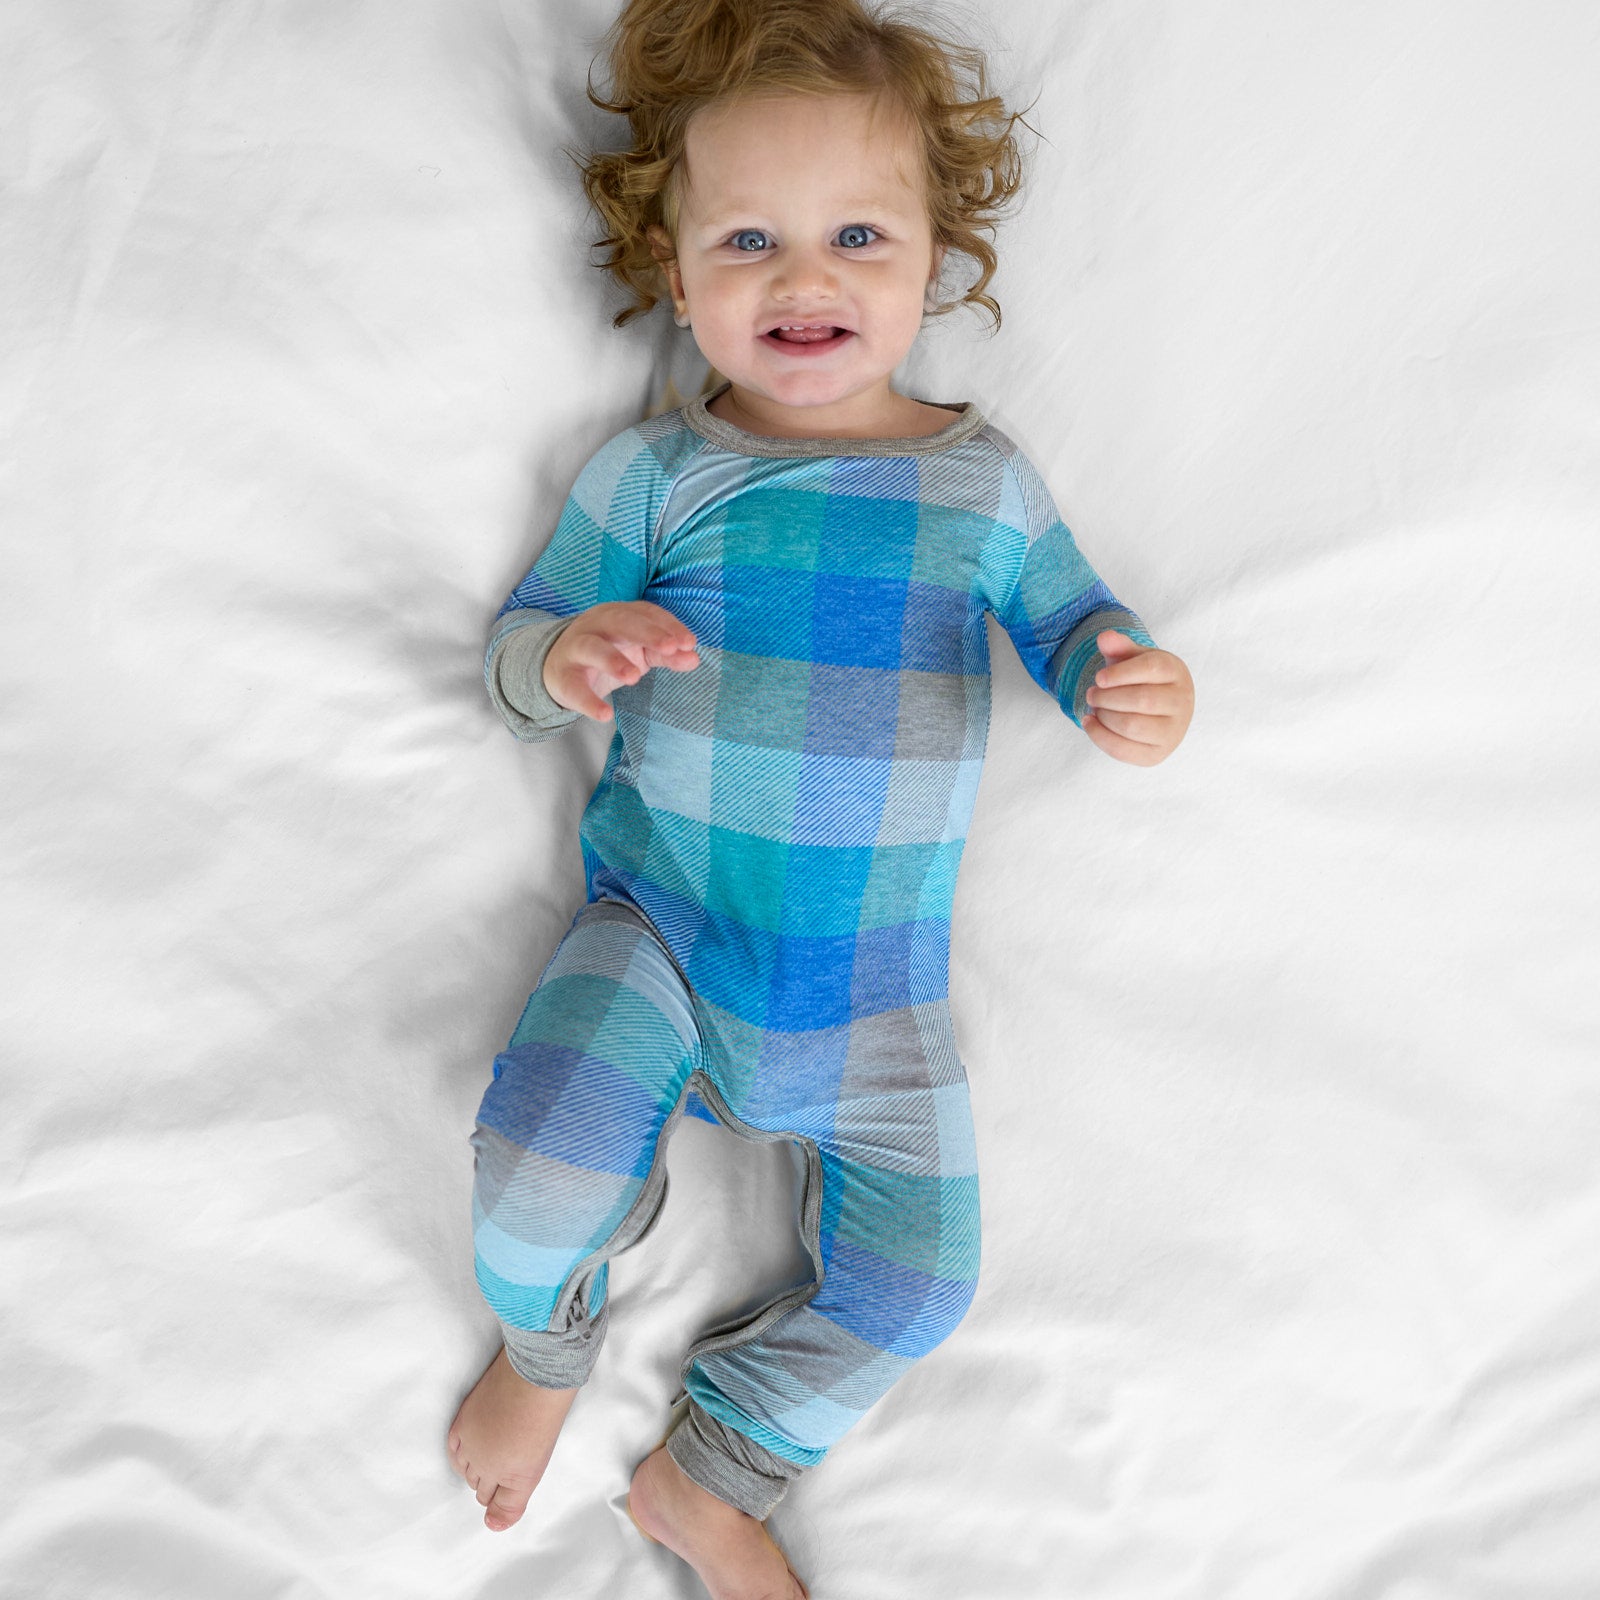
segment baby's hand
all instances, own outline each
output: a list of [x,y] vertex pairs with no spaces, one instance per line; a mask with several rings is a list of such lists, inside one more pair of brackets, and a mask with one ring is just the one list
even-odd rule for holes
[[601,603],[579,614],[560,635],[544,659],[543,684],[557,704],[601,722],[612,719],[613,710],[605,698],[618,686],[635,684],[650,668],[663,667],[683,672],[700,665],[695,638],[679,620],[663,608],[645,601]]
[[1097,674],[1086,698],[1094,714],[1086,717],[1082,726],[1096,746],[1117,759],[1144,767],[1157,764],[1173,751],[1184,737],[1193,713],[1194,693],[1191,675],[1182,660],[1169,652],[1143,647],[1122,634],[1108,630],[1098,634],[1096,644],[1108,663]]

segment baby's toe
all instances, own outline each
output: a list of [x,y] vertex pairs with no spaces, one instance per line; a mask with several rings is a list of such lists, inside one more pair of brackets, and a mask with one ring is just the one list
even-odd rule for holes
[[480,1494],[480,1502],[486,1505],[485,1524],[493,1531],[504,1531],[522,1518],[531,1497],[532,1485],[502,1484],[496,1486],[491,1497],[485,1502]]

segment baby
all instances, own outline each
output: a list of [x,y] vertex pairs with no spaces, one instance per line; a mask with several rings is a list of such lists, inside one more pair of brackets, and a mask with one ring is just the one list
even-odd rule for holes
[[[691,1564],[715,1600],[793,1600],[807,1592],[762,1524],[781,1497],[908,1368],[954,1330],[974,1294],[980,1235],[971,1112],[948,1009],[948,945],[954,884],[981,768],[990,705],[986,614],[999,619],[1032,675],[1104,753],[1141,766],[1160,762],[1183,738],[1194,702],[1190,674],[1095,577],[1027,459],[970,404],[925,404],[891,387],[926,315],[970,302],[993,313],[991,223],[1019,183],[1013,116],[985,91],[980,57],[848,0],[632,0],[611,35],[612,109],[630,117],[633,148],[589,160],[585,185],[609,227],[610,269],[636,298],[619,323],[650,309],[664,290],[722,383],[705,397],[617,436],[584,467],[549,545],[500,613],[485,657],[489,693],[519,739],[543,739],[584,715],[616,728],[580,831],[588,894],[496,1064],[474,1137],[477,1274],[505,1344],[454,1419],[448,1449],[497,1530],[521,1517],[608,1325],[607,1263],[647,1231],[665,1198],[664,1147],[686,1109],[753,1139],[794,1141],[807,1168],[800,1216],[816,1279],[686,1352],[678,1425],[634,1473],[628,1504],[640,1528]],[[939,301],[947,251],[978,265],[977,280],[950,305]]]

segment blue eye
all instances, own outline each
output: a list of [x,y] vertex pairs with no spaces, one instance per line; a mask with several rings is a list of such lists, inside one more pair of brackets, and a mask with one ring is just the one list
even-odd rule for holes
[[847,248],[856,249],[875,242],[877,237],[876,230],[866,225],[857,224],[845,226],[838,235],[839,243]]
[[[737,250],[753,253],[764,249],[767,242],[767,236],[762,230],[752,229],[744,229],[733,235],[729,242]],[[752,240],[756,243],[745,243]]]

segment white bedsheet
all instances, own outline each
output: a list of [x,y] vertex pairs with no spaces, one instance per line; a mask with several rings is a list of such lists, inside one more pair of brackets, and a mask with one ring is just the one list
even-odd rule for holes
[[[1600,1276],[1595,627],[1600,436],[1600,20],[1589,2],[993,0],[980,27],[1040,133],[1026,205],[1000,235],[1000,337],[963,315],[927,335],[905,378],[913,394],[976,401],[1039,463],[1091,560],[1195,671],[1200,707],[1186,747],[1153,773],[1109,763],[1057,716],[998,638],[991,755],[958,900],[952,1002],[974,1092],[985,1191],[984,1282],[967,1321],[794,1491],[773,1524],[819,1600],[1593,1600],[1600,1592]],[[444,1460],[442,1431],[495,1341],[470,1275],[468,1131],[493,1055],[582,893],[574,827],[605,747],[598,729],[524,749],[494,720],[478,674],[486,623],[544,539],[581,461],[642,413],[681,354],[664,319],[618,333],[565,144],[608,136],[582,75],[612,7],[597,0],[9,1],[0,11],[0,319],[5,1027],[0,1135],[0,1594],[32,1600],[414,1600],[696,1595],[693,1576],[637,1537],[620,1510],[631,1467],[658,1439],[686,1341],[796,1271],[787,1158],[692,1124],[672,1150],[673,1202],[660,1231],[614,1269],[615,1335],[523,1526],[493,1538]]]

